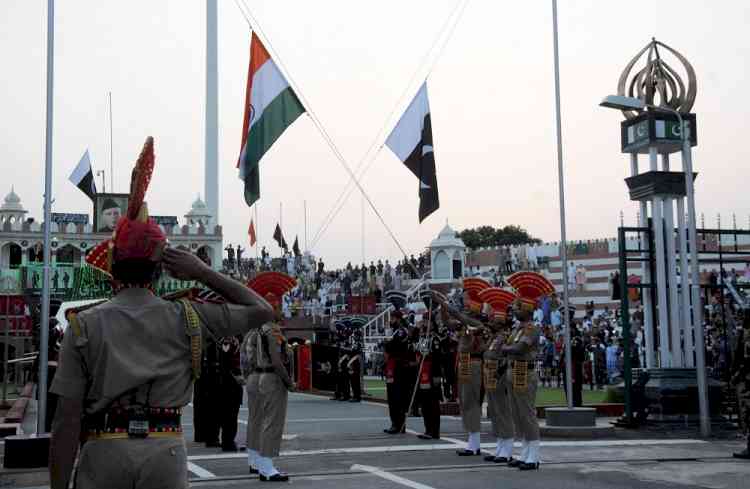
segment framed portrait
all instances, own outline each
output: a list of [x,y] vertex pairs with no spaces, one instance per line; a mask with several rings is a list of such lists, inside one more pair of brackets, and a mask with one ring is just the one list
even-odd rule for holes
[[114,230],[119,219],[126,214],[128,205],[129,198],[129,194],[96,194],[94,202],[94,230],[98,233],[112,233]]

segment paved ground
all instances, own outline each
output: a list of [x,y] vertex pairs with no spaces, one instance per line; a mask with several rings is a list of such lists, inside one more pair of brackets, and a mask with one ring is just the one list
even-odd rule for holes
[[[442,421],[444,437],[440,442],[423,442],[413,435],[422,429],[421,418],[410,418],[408,425],[410,434],[391,436],[381,432],[389,424],[386,408],[378,404],[353,404],[328,401],[324,398],[295,393],[290,398],[286,434],[278,466],[293,475],[292,484],[307,488],[378,489],[406,487],[422,489],[491,488],[614,488],[698,488],[733,489],[746,488],[750,479],[750,464],[729,458],[731,451],[741,447],[737,441],[706,441],[644,432],[642,437],[633,433],[607,440],[550,440],[542,442],[543,464],[541,471],[527,473],[483,462],[480,457],[459,457],[454,454],[464,438],[459,419],[445,416]],[[206,489],[243,487],[260,484],[256,476],[248,476],[245,453],[229,454],[188,442],[192,486]],[[44,471],[0,472],[0,487],[46,487]],[[192,440],[192,412],[188,407],[185,417],[186,440]],[[246,411],[242,409],[239,442],[244,441]],[[485,435],[482,446],[489,449],[494,445],[494,440]]]

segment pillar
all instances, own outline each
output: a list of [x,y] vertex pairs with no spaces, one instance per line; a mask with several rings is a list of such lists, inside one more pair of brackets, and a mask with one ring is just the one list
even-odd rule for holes
[[[670,327],[671,353],[671,367],[678,368],[684,366],[682,347],[682,329],[680,321],[680,311],[677,275],[677,255],[674,231],[674,198],[665,196],[663,210],[664,214],[665,236],[666,241],[668,292]],[[670,171],[669,154],[666,153],[662,155],[662,171]]]
[[218,162],[218,37],[217,0],[206,0],[206,98],[205,135],[205,192],[206,204],[214,219],[214,224],[219,225],[219,201]]
[[680,264],[680,304],[681,308],[680,317],[680,322],[683,326],[684,338],[684,366],[691,368],[695,367],[694,351],[694,342],[693,329],[691,326],[691,308],[689,279],[690,273],[688,258],[687,243],[687,231],[685,209],[685,199],[681,197],[677,199],[677,214],[679,242]]
[[[652,313],[651,294],[649,289],[642,289],[644,317],[644,339],[645,361],[647,369],[655,367],[654,348],[654,327]],[[640,213],[638,226],[643,228],[647,227],[648,219],[648,205],[646,201],[640,201]],[[647,284],[652,282],[650,266],[644,262],[640,265],[643,267],[643,283]],[[638,174],[638,157],[637,153],[631,153],[631,175],[634,176]],[[650,242],[645,232],[640,237],[644,251],[648,251],[650,246]],[[641,257],[645,258],[648,253],[644,253]]]
[[[667,285],[664,234],[663,203],[664,199],[659,196],[654,196],[652,200],[652,222],[655,239],[657,302],[659,337],[659,350],[660,356],[659,365],[662,369],[670,366],[669,316]],[[651,171],[658,171],[657,162],[658,156],[656,147],[650,147],[649,155]]]

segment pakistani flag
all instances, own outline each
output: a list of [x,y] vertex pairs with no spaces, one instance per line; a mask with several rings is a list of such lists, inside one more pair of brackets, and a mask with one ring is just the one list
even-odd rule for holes
[[249,207],[260,198],[259,177],[259,161],[281,135],[305,110],[287,81],[254,32],[251,39],[250,60],[246,92],[241,151],[238,162],[239,174],[244,183],[244,197]]
[[75,185],[93,201],[97,192],[88,149],[87,149],[81,158],[79,162],[68,179]]
[[386,144],[418,179],[419,183],[419,219],[420,223],[432,213],[439,208],[439,200],[431,125],[431,120],[426,81],[421,87],[416,95],[387,139]]

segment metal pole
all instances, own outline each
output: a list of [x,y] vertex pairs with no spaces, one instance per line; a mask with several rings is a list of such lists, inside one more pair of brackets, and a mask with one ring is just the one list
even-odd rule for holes
[[[111,92],[112,91],[108,92],[109,108],[110,135],[110,174],[111,184],[110,188],[114,193],[114,185],[113,180],[114,176],[113,163],[113,124],[112,105],[112,101]],[[103,180],[104,182],[104,175]]]
[[4,317],[5,321],[4,326],[4,355],[3,362],[4,366],[3,373],[2,400],[2,406],[5,407],[7,403],[8,366],[9,344],[9,330],[10,326],[9,322],[10,310],[10,295],[2,297],[5,301],[5,312]]
[[563,281],[563,303],[564,309],[565,341],[566,396],[568,409],[573,409],[572,370],[571,333],[570,315],[568,310],[569,304],[569,296],[567,276],[567,249],[564,186],[563,160],[562,145],[560,97],[559,64],[557,6],[557,0],[552,0],[553,34],[554,64],[555,94],[556,126],[558,176],[560,211],[560,219],[561,237],[560,252],[562,261]]
[[696,364],[701,432],[702,436],[706,437],[710,436],[711,431],[705,358],[705,345],[703,325],[703,308],[700,297],[699,268],[697,244],[696,222],[692,160],[690,141],[688,133],[689,129],[679,113],[675,111],[679,119],[683,144],[682,152],[686,187],[688,210],[688,228],[690,247],[690,256],[693,308],[693,323],[695,330]]
[[52,160],[53,138],[53,91],[54,69],[54,0],[48,0],[47,37],[47,72],[46,95],[46,136],[45,159],[44,225],[44,251],[43,284],[41,304],[40,340],[39,353],[39,371],[37,433],[45,433],[47,393],[49,323],[50,309],[50,272],[51,246]]
[[677,199],[678,226],[680,254],[681,318],[681,324],[683,325],[685,362],[685,366],[691,368],[695,368],[693,330],[689,327],[691,319],[691,305],[690,296],[689,273],[688,251],[687,242],[687,232],[685,214],[685,202],[683,197]]
[[631,344],[631,337],[629,315],[629,308],[627,272],[627,247],[626,236],[622,226],[618,233],[620,281],[621,297],[621,308],[623,347],[623,368],[624,390],[625,417],[629,426],[632,422],[632,403],[631,399],[632,379]]

